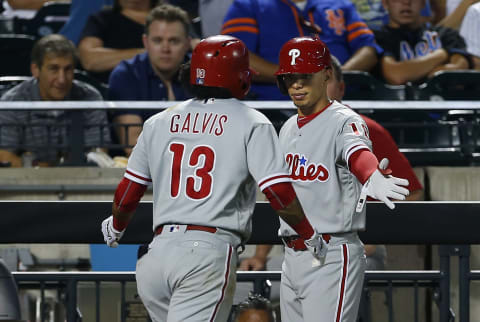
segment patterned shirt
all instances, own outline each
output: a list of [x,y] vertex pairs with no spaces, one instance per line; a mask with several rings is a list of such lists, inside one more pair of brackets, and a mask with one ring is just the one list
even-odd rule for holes
[[[9,150],[17,154],[28,150],[35,154],[36,160],[55,164],[60,156],[64,155],[69,146],[69,130],[72,111],[64,110],[0,110],[0,148]],[[84,124],[84,143],[86,148],[98,147],[110,143],[110,136],[107,124],[107,116],[104,110],[89,110],[82,113]],[[31,78],[12,88],[1,97],[2,101],[42,101],[36,78]],[[102,100],[100,93],[93,87],[85,83],[74,80],[70,92],[65,99],[70,101],[83,100],[91,101]]]

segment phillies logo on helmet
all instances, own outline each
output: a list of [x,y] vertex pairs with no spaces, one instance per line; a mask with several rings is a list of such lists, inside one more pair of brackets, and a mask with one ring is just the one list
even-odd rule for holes
[[204,84],[205,74],[205,69],[199,68],[197,68],[196,71],[196,84],[202,85]]
[[318,180],[324,182],[328,180],[329,176],[329,171],[324,165],[320,164],[309,163],[305,156],[303,155],[288,153],[286,156],[286,161],[288,165],[291,170],[291,178],[296,181],[313,181]]
[[295,49],[291,49],[288,54],[291,58],[291,65],[295,65],[296,63],[296,58],[298,58],[299,57],[301,52],[300,51],[299,49],[293,48]]

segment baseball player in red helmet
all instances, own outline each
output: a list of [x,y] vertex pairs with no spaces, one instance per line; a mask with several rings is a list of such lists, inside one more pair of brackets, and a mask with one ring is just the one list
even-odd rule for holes
[[226,321],[232,305],[236,279],[237,248],[245,243],[251,233],[251,217],[255,204],[257,183],[270,201],[272,206],[295,233],[306,239],[306,243],[314,258],[321,258],[326,248],[322,236],[315,232],[304,214],[294,191],[278,142],[274,127],[264,115],[239,101],[249,91],[251,74],[249,67],[248,51],[242,41],[230,36],[214,36],[201,41],[193,52],[190,68],[184,75],[195,97],[155,115],[147,120],[130,157],[125,174],[116,191],[112,210],[113,214],[102,222],[102,231],[107,245],[115,247],[122,236],[147,186],[153,183],[153,229],[155,236],[146,254],[138,260],[136,276],[139,294],[153,321],[182,322],[205,321]]
[[280,142],[298,198],[309,220],[328,242],[326,256],[319,259],[308,254],[302,237],[297,235],[282,219],[279,233],[286,246],[280,290],[282,320],[300,322],[328,321],[341,322],[354,322],[356,319],[364,276],[365,264],[364,248],[356,232],[365,229],[365,200],[367,195],[384,202],[390,208],[395,207],[390,199],[404,200],[409,191],[403,187],[409,184],[407,180],[393,177],[388,173],[386,161],[379,163],[372,152],[367,127],[361,117],[349,108],[336,101],[330,101],[327,95],[327,82],[332,76],[330,52],[319,38],[300,37],[292,39],[283,45],[279,55],[279,68],[276,74],[280,90],[291,98],[297,109],[298,115],[292,116],[283,126],[279,135]]

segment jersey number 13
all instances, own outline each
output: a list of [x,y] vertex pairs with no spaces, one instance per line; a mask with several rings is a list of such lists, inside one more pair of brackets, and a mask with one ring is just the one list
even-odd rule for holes
[[183,163],[186,162],[188,166],[194,169],[194,174],[185,178],[185,193],[187,197],[196,200],[203,199],[209,196],[212,190],[212,185],[213,181],[212,172],[214,168],[215,160],[215,153],[211,147],[203,145],[195,146],[188,155],[185,151],[185,145],[181,143],[170,143],[169,150],[172,154],[171,183],[171,197],[174,198],[178,197],[182,184],[182,173]]

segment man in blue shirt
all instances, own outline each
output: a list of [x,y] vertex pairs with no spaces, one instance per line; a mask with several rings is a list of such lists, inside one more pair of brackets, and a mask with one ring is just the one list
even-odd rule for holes
[[251,91],[251,95],[258,99],[265,100],[286,100],[287,96],[282,95],[276,85],[276,78],[274,74],[278,67],[278,54],[283,44],[292,38],[300,36],[311,36],[316,35],[327,45],[330,50],[341,62],[343,70],[360,70],[369,71],[377,64],[377,55],[382,54],[382,49],[377,46],[373,33],[359,16],[353,4],[348,0],[235,0],[227,11],[221,33],[234,36],[242,40],[250,50],[250,66],[260,74],[254,76]]
[[[186,55],[190,48],[189,25],[188,13],[177,7],[165,4],[153,9],[147,18],[143,42],[146,49],[146,53],[139,54],[131,59],[122,61],[112,72],[109,79],[109,85],[108,100],[184,100],[188,98],[182,88],[177,76],[180,65],[184,62]],[[140,124],[158,111],[126,110],[120,110],[115,113],[113,121],[120,126],[115,129],[120,144],[129,146],[124,150],[128,156],[131,151],[131,147],[135,145],[137,138],[141,131],[141,126],[124,126],[128,124]]]

